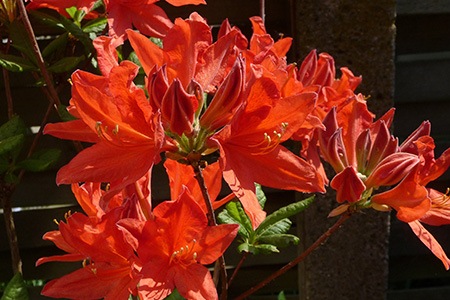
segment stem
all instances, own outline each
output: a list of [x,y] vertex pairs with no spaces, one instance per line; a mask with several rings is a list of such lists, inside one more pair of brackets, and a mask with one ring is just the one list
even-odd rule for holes
[[287,271],[296,265],[304,260],[310,253],[316,249],[326,241],[334,232],[338,230],[343,223],[352,215],[349,211],[341,216],[335,224],[331,227],[323,234],[308,248],[301,254],[296,258],[268,277],[255,286],[250,289],[237,297],[236,300],[241,300],[251,295]]
[[262,19],[263,24],[265,24],[265,0],[260,0],[260,15]]
[[0,202],[3,207],[3,212],[6,228],[8,240],[10,246],[13,274],[22,273],[22,263],[20,255],[18,242],[13,215],[11,201],[11,197],[15,186],[6,183],[2,180],[0,183]]
[[28,17],[24,3],[22,0],[17,0],[16,2],[18,5],[21,16],[30,41],[32,45],[35,56],[37,60],[38,65],[44,80],[51,96],[52,101],[55,106],[55,110],[61,104],[60,100],[52,81],[49,73],[47,69],[36,39],[32,26]]
[[230,286],[238,272],[242,266],[246,259],[250,253],[248,252],[243,252],[243,254],[234,271],[228,282],[229,287]]
[[[200,186],[207,210],[208,226],[217,226],[217,224],[211,200],[205,183],[201,167],[199,162],[192,162],[191,164],[194,170],[194,176]],[[223,300],[227,299],[227,294],[228,286],[227,275],[225,265],[225,261],[223,255],[221,255],[216,263],[216,267],[218,267],[220,272],[221,282],[222,283],[221,288],[222,288],[221,293],[220,299]]]
[[3,69],[3,75],[4,81],[5,91],[7,102],[7,109],[8,119],[10,119],[12,118],[14,114],[12,97],[10,85],[9,72],[5,69]]

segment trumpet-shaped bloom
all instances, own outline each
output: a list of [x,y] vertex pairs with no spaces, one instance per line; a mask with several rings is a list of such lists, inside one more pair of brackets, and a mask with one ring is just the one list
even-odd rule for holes
[[235,29],[220,37],[216,42],[212,43],[212,36],[210,27],[202,17],[196,13],[192,13],[188,19],[184,20],[179,18],[175,20],[175,25],[171,28],[163,39],[163,48],[160,48],[143,35],[133,31],[127,31],[128,38],[140,61],[147,75],[150,76],[155,66],[161,67],[166,65],[167,79],[169,85],[176,77],[186,90],[193,80],[198,83],[202,90],[201,92],[214,92],[226,76],[233,65],[238,55],[236,48],[236,42],[241,33]]
[[122,228],[127,239],[133,246],[143,263],[142,273],[143,277],[139,284],[139,296],[143,299],[163,299],[176,288],[181,295],[188,299],[217,299],[217,292],[209,271],[204,265],[211,264],[220,257],[236,236],[238,229],[238,225],[232,224],[213,226],[208,226],[208,221],[202,209],[187,192],[183,192],[176,201],[165,201],[154,209],[154,219],[143,222],[137,222],[131,219],[126,219],[118,223]]
[[[120,65],[111,69],[111,74],[107,77],[94,75],[81,71],[75,72],[72,77],[73,85],[73,94],[72,103],[81,119],[74,121],[47,125],[44,132],[58,137],[71,139],[80,137],[83,141],[82,133],[89,127],[91,134],[96,133],[98,138],[95,144],[82,151],[57,173],[57,183],[96,182],[110,182],[114,188],[118,191],[141,178],[151,169],[154,163],[159,161],[159,155],[164,139],[164,132],[159,120],[159,114],[153,112],[143,91],[133,85],[132,79],[137,75],[137,66],[129,62],[125,62]],[[77,126],[81,128],[76,135],[72,129]]]
[[[68,0],[64,1],[56,0],[30,0],[30,2],[27,6],[27,9],[31,9],[48,8],[56,11],[62,15],[69,16],[65,9],[75,7],[80,10],[83,10],[86,14],[90,13],[93,8],[95,4],[96,0]],[[98,14],[91,14],[90,17],[94,17]]]
[[321,153],[324,159],[329,162],[337,174],[331,182],[331,187],[337,191],[337,199],[338,203],[347,202],[353,203],[362,200],[362,196],[365,191],[383,186],[392,186],[400,182],[419,162],[419,158],[416,154],[399,151],[398,142],[389,132],[389,126],[392,122],[393,110],[387,113],[377,121],[373,122],[373,116],[368,110],[365,101],[352,101],[338,109],[334,108],[328,113],[323,122],[326,129],[319,132],[318,137]]
[[426,228],[421,224],[423,223],[435,226],[450,224],[450,204],[448,195],[426,187],[428,183],[438,178],[447,170],[450,165],[450,149],[448,149],[437,159],[434,158],[434,151],[435,145],[433,139],[429,136],[430,130],[430,122],[425,122],[403,142],[399,149],[420,156],[420,161],[405,179],[392,189],[388,191],[372,196],[372,202],[385,205],[394,208],[397,212],[397,218],[402,221],[407,222],[413,231],[418,237],[432,252],[435,256],[441,260],[447,270],[450,268],[450,260],[438,242]]
[[276,84],[268,77],[261,77],[254,82],[246,100],[247,105],[229,124],[211,138],[220,148],[220,161],[222,166],[224,178],[232,190],[242,203],[254,226],[258,226],[265,216],[255,196],[255,182],[274,188],[287,189],[308,192],[324,191],[322,179],[317,173],[315,168],[279,144],[288,139],[301,125],[307,116],[314,108],[316,95],[312,93],[305,93],[283,98],[280,97]]
[[139,260],[135,255],[133,249],[124,239],[122,232],[114,224],[123,217],[124,207],[118,207],[105,214],[100,219],[96,217],[88,217],[79,213],[68,216],[66,223],[61,221],[59,225],[59,231],[48,232],[43,238],[54,242],[59,248],[68,252],[68,254],[42,258],[37,261],[37,265],[52,261],[78,261],[83,260],[83,267],[58,279],[51,280],[42,290],[43,295],[51,297],[86,299],[127,299],[131,293],[136,293],[136,287],[140,278],[139,273],[141,266]]

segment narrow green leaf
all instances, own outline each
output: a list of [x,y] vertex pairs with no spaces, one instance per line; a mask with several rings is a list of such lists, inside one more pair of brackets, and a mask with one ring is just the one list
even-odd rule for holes
[[86,15],[86,12],[85,11],[80,9],[76,11],[73,18],[76,22],[81,23],[81,22]]
[[20,117],[16,115],[16,116],[12,117],[9,121],[0,126],[0,141],[7,138],[15,136],[21,134],[25,134],[27,129],[26,130],[26,126],[24,122]]
[[92,41],[89,36],[89,34],[83,31],[80,26],[79,26],[72,21],[68,19],[63,16],[60,16],[61,23],[63,24],[64,28],[68,31],[76,38],[82,43],[85,49],[85,53],[88,54],[95,50],[93,46]]
[[78,57],[65,57],[60,60],[49,67],[48,68],[49,71],[55,73],[62,73],[66,72],[73,71],[79,63],[85,59],[85,56],[80,56]]
[[313,196],[301,201],[293,203],[279,209],[266,217],[264,221],[260,224],[256,231],[257,235],[259,233],[269,226],[285,218],[288,218],[302,211],[308,207],[314,200],[314,196]]
[[0,155],[2,155],[6,153],[12,152],[16,153],[19,152],[23,144],[24,140],[25,139],[23,134],[21,134],[14,136],[10,137],[0,140]]
[[240,253],[243,252],[247,252],[253,254],[253,255],[264,254],[279,253],[279,251],[274,245],[266,244],[257,244],[255,245],[247,243],[243,243],[238,246],[238,250]]
[[9,163],[7,159],[1,156],[0,157],[0,174],[2,174],[6,171],[7,171],[9,167]]
[[280,234],[286,233],[290,228],[292,224],[292,222],[287,218],[286,218],[268,226],[263,228],[259,230],[257,228],[256,233],[258,237],[267,235]]
[[82,26],[82,30],[87,33],[99,33],[103,31],[106,27],[107,23],[107,19],[104,17],[99,17],[89,21],[85,24]]
[[261,207],[262,208],[264,208],[265,204],[267,199],[262,189],[262,186],[260,184],[256,184],[255,182],[256,194],[256,196]]
[[28,291],[27,293],[27,288],[21,274],[17,273],[9,282],[6,287],[3,295],[0,300],[28,300],[29,298]]
[[43,49],[42,54],[43,57],[48,57],[49,55],[58,51],[61,51],[61,49],[65,49],[68,39],[68,33],[65,33],[58,36],[58,37],[53,40]]
[[38,68],[31,62],[27,59],[22,57],[0,53],[0,66],[11,72],[22,72],[26,71],[37,70]]
[[40,10],[28,10],[27,12],[39,21],[51,27],[60,29],[64,29],[64,27],[59,19],[55,17]]
[[297,236],[289,234],[276,234],[272,235],[266,235],[259,238],[258,241],[263,244],[269,244],[274,246],[278,248],[283,248],[288,246],[292,244],[296,245],[298,244],[300,239]]
[[45,171],[55,163],[57,162],[61,154],[61,150],[57,149],[46,149],[34,153],[31,157],[19,162],[16,166],[20,168],[24,169],[28,171],[35,172]]
[[10,37],[12,41],[13,41],[11,45],[22,53],[35,65],[37,65],[36,57],[33,50],[33,46],[30,41],[28,34],[24,26],[22,21],[16,19],[11,23],[10,28]]

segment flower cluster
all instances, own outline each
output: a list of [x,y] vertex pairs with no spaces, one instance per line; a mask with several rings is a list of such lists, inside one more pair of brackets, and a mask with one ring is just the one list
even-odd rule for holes
[[[299,66],[286,62],[286,56],[292,41],[289,37],[276,41],[267,33],[261,18],[252,17],[253,33],[250,40],[237,28],[224,21],[215,38],[205,19],[195,12],[186,19],[178,18],[172,23],[153,0],[140,1],[104,0],[104,11],[98,12],[94,1],[59,1],[31,0],[27,9],[50,8],[66,14],[66,8],[75,6],[92,19],[106,13],[109,27],[109,36],[100,36],[93,40],[100,75],[80,70],[71,74],[72,96],[68,110],[74,119],[67,122],[48,124],[44,132],[59,138],[81,141],[91,144],[60,169],[56,179],[58,184],[72,184],[73,192],[85,213],[67,214],[66,221],[59,221],[59,230],[47,233],[44,237],[69,254],[39,259],[38,264],[50,261],[84,261],[81,269],[48,283],[42,293],[51,297],[125,299],[132,294],[144,299],[163,299],[176,288],[183,297],[190,299],[217,299],[216,287],[206,265],[212,264],[223,254],[238,233],[238,224],[216,225],[212,212],[235,197],[240,201],[255,230],[267,217],[257,199],[255,183],[268,187],[310,193],[323,193],[328,183],[336,192],[337,207],[330,216],[371,208],[383,211],[396,209],[398,219],[407,223],[421,240],[449,269],[450,261],[438,243],[422,224],[439,225],[450,223],[449,195],[427,188],[427,184],[442,175],[450,165],[450,150],[445,151],[438,159],[434,159],[434,143],[430,135],[430,124],[426,121],[401,144],[389,131],[394,115],[393,109],[377,120],[367,107],[367,98],[355,92],[362,79],[344,67],[338,77],[332,56],[312,51]],[[153,207],[151,196],[151,168],[162,161],[170,179],[171,199]],[[129,42],[140,64],[118,58],[117,47]],[[171,5],[202,4],[202,0],[167,0]],[[301,152],[295,152],[285,146],[288,140],[301,141]],[[222,179],[228,184],[231,194],[219,200]],[[140,67],[145,75],[144,84],[137,83]],[[325,171],[325,161],[336,173],[331,176]],[[161,38],[162,45],[155,44],[148,36]]]

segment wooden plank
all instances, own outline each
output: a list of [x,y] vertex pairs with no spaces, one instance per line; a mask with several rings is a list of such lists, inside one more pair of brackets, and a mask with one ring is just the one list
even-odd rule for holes
[[437,15],[403,15],[397,16],[396,21],[397,34],[396,37],[396,55],[400,54],[434,52],[450,51],[450,14],[439,14]]
[[431,14],[446,13],[450,13],[450,2],[447,0],[428,0],[424,1],[422,0],[397,0],[397,14],[401,15],[406,14]]
[[393,290],[388,291],[387,296],[387,300],[421,300],[425,299],[440,300],[448,300],[450,297],[450,287],[437,287],[433,288],[416,289],[400,290],[397,291]]
[[440,52],[442,53],[425,54],[405,55],[397,56],[396,71],[395,94],[395,103],[401,103],[421,102],[433,100],[436,101],[450,99],[450,52]]

